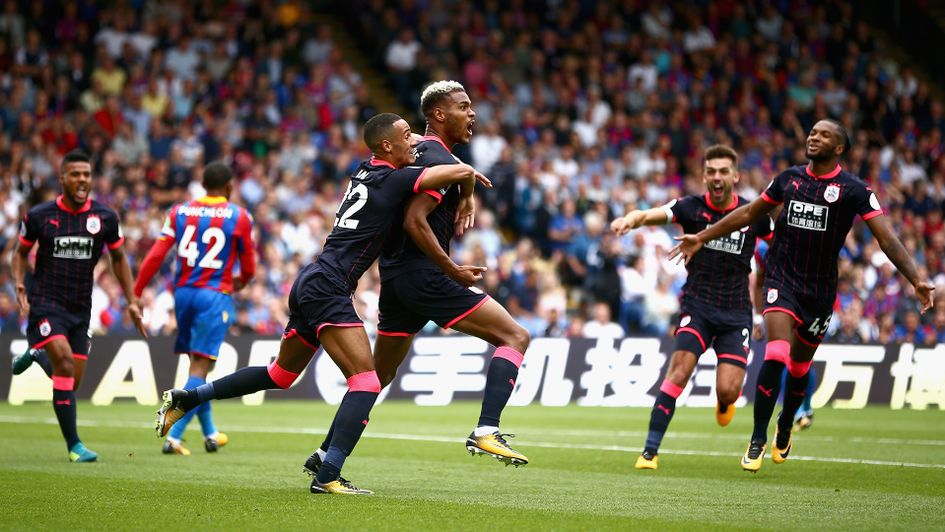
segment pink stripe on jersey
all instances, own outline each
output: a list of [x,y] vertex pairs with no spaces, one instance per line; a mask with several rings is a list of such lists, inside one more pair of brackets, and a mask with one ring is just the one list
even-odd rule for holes
[[496,349],[493,355],[493,358],[501,358],[507,360],[516,366],[516,368],[520,368],[524,358],[524,355],[516,350],[508,346],[501,346]]
[[416,193],[420,191],[421,184],[424,176],[429,168],[424,168],[419,175],[416,180],[413,187],[413,192]]
[[74,389],[75,381],[74,377],[68,377],[53,375],[52,378],[53,389],[61,391],[73,391]]
[[782,202],[774,200],[765,192],[761,193],[761,198],[766,202],[775,205],[781,204]]
[[278,365],[277,361],[274,360],[267,368],[269,376],[276,385],[283,389],[287,389],[293,384],[300,374],[288,371]]
[[685,388],[679,386],[669,380],[664,380],[660,387],[660,391],[665,393],[674,399],[679,397]]
[[381,389],[380,382],[375,370],[372,370],[352,375],[347,380],[349,391],[354,392],[367,392],[380,393]]

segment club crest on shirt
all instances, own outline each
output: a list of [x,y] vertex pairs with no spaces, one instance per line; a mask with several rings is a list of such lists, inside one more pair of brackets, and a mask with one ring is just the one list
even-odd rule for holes
[[41,336],[46,337],[51,333],[51,326],[48,319],[43,319],[39,324],[39,331]]
[[769,304],[773,303],[778,299],[779,293],[778,289],[774,288],[769,288],[767,295],[766,300]]
[[832,184],[828,186],[825,190],[824,195],[824,199],[829,203],[835,202],[839,199],[840,193],[840,187]]
[[101,219],[96,215],[89,215],[86,221],[86,228],[88,232],[94,235],[100,232],[102,227],[101,223]]

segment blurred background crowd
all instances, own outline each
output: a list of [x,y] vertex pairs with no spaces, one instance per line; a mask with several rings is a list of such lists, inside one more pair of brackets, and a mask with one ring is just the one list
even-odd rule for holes
[[[911,288],[897,273],[859,221],[841,253],[840,284],[831,339],[845,343],[903,341],[925,344],[945,343],[945,114],[940,93],[914,64],[897,61],[850,1],[559,2],[555,1],[350,0],[330,14],[305,2],[130,0],[113,3],[5,0],[0,19],[0,332],[21,331],[8,264],[20,219],[30,206],[57,195],[60,156],[78,146],[95,160],[95,197],[119,211],[134,268],[149,250],[172,203],[200,196],[203,165],[220,158],[233,167],[239,180],[233,199],[253,213],[260,266],[255,281],[236,296],[239,310],[232,333],[280,333],[287,317],[285,296],[299,268],[319,255],[350,170],[369,155],[360,138],[360,124],[379,110],[401,112],[421,134],[424,121],[415,113],[423,86],[440,78],[464,82],[478,116],[472,143],[455,152],[492,178],[496,188],[481,192],[477,226],[453,245],[456,262],[489,266],[482,285],[536,336],[580,336],[671,333],[686,271],[665,259],[677,227],[646,228],[618,238],[609,232],[609,221],[631,209],[655,207],[683,194],[701,194],[702,152],[711,143],[731,144],[740,154],[739,194],[753,200],[778,171],[803,162],[806,131],[819,117],[837,117],[853,132],[854,148],[843,165],[869,182],[886,208],[889,220],[922,271],[940,287],[935,311],[919,317]],[[98,334],[131,332],[117,283],[102,273],[93,296],[93,328]],[[151,332],[174,332],[171,261],[142,297]],[[379,285],[376,268],[363,278],[355,299],[370,331],[375,324]]]

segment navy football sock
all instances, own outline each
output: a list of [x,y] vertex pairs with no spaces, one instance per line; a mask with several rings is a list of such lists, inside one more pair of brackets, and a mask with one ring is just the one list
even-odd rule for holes
[[491,360],[488,371],[478,426],[499,426],[501,413],[506,405],[513,390],[515,382],[518,376],[519,368],[523,359],[523,355],[517,351],[507,346],[497,348]]
[[48,377],[52,378],[53,367],[52,369],[52,364],[47,354],[44,349],[33,350],[30,354],[32,359],[41,367]]
[[782,412],[777,421],[778,430],[782,436],[784,441],[779,442],[779,447],[787,444],[787,440],[791,432],[794,418],[794,414],[805,400],[807,396],[807,390],[810,379],[809,372],[800,377],[795,377],[789,374],[787,375],[782,408]]
[[249,366],[241,369],[231,374],[216,380],[214,382],[201,385],[189,391],[181,405],[188,411],[201,403],[213,399],[223,399],[243,396],[255,392],[268,389],[281,388],[271,379],[267,366]]
[[70,390],[61,390],[53,388],[53,406],[63,436],[66,442],[67,449],[71,449],[74,445],[80,441],[77,433],[76,422],[76,408],[74,391]]
[[320,446],[319,449],[327,452],[330,446],[331,442],[335,429],[336,424],[338,420],[338,416],[339,410],[334,417],[324,440]]
[[661,390],[657,395],[651,414],[647,439],[645,445],[644,450],[653,454],[657,454],[663,438],[675,411],[676,402],[676,398]]
[[317,481],[323,485],[338,479],[346,458],[350,455],[361,436],[368,422],[369,413],[377,399],[379,393],[366,391],[348,391],[343,399],[336,415],[335,428],[327,454],[317,475]]
[[767,429],[780,392],[782,374],[786,365],[779,361],[770,359],[764,361],[758,375],[754,403],[754,427],[751,441],[767,442]]

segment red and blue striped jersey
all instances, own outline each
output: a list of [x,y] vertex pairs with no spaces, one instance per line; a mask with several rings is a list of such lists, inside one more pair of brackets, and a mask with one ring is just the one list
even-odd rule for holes
[[252,219],[246,210],[220,197],[209,196],[172,206],[162,229],[161,239],[173,239],[177,252],[177,265],[175,277],[175,286],[201,288],[227,293],[233,292],[233,272],[238,263],[242,279],[247,282],[254,273],[255,261],[252,234]]

